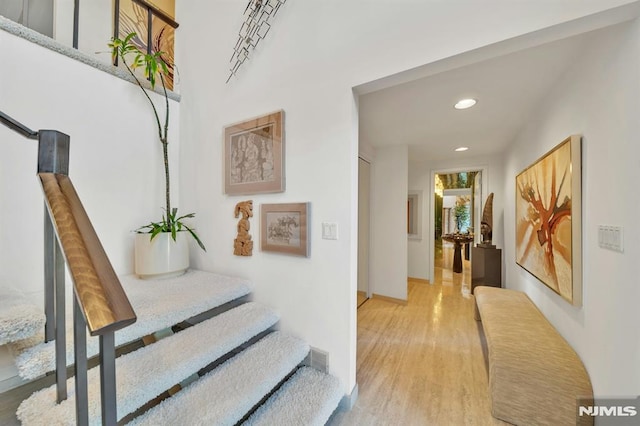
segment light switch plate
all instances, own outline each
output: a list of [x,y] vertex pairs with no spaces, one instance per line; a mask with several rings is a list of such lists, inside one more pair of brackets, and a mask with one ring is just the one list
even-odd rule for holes
[[337,240],[338,238],[338,227],[337,223],[326,222],[322,222],[322,238],[328,240]]
[[598,228],[598,243],[601,248],[609,249],[614,251],[623,252],[623,229],[621,226],[599,225]]

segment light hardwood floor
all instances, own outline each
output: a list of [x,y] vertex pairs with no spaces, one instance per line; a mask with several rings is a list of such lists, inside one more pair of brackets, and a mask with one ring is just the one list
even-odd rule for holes
[[500,425],[507,424],[492,418],[490,411],[486,364],[479,323],[473,318],[473,300],[468,294],[470,283],[470,264],[465,260],[463,273],[457,275],[451,271],[452,250],[444,247],[444,262],[436,262],[436,278],[433,284],[408,280],[408,304],[404,306],[373,298],[358,309],[357,374],[359,397],[351,412],[338,412],[330,421],[330,426],[367,425]]

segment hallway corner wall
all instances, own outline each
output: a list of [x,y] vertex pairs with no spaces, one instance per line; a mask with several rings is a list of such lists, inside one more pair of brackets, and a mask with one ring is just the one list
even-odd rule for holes
[[[637,331],[640,315],[637,306],[640,295],[637,261],[640,256],[640,230],[637,225],[639,205],[636,195],[640,160],[640,120],[640,22],[636,20],[595,32],[585,50],[555,86],[508,151],[505,160],[505,213],[506,281],[509,288],[525,291],[543,313],[577,352],[589,372],[596,397],[640,395],[640,336]],[[581,307],[571,305],[515,263],[515,176],[571,134],[582,134],[582,275],[583,303]],[[618,225],[624,228],[624,253],[619,253],[598,247],[598,225]]]

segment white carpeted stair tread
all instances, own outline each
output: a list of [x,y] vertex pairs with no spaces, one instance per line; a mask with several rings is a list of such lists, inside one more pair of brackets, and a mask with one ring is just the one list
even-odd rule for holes
[[[118,418],[121,419],[173,386],[258,334],[273,326],[278,320],[278,315],[268,308],[253,302],[249,302],[141,349],[118,358],[116,362],[116,376]],[[75,393],[73,379],[68,379],[69,398],[59,405],[55,405],[55,386],[36,392],[18,407],[17,415],[24,425],[75,425]],[[89,371],[89,424],[100,424],[100,395],[99,368],[94,368]]]
[[[246,295],[252,291],[248,280],[196,270],[190,270],[185,274],[178,277],[159,280],[142,280],[133,275],[120,277],[121,283],[137,315],[137,322],[115,333],[116,345],[121,345],[157,331],[171,326],[191,317]],[[12,350],[16,357],[16,364],[20,376],[25,379],[33,379],[55,369],[54,342],[43,343],[43,337],[39,335],[35,341],[29,340],[12,344]],[[72,324],[69,316],[71,309],[67,308],[67,365],[72,365],[74,361]],[[99,341],[98,337],[87,337],[87,353],[90,358],[98,353]]]
[[45,318],[42,307],[37,306],[26,299],[20,292],[5,288],[0,290],[0,345],[29,338],[42,332],[44,328]]
[[132,421],[129,425],[227,425],[231,426],[238,422],[306,357],[310,348],[303,340],[275,331],[175,395]]
[[283,426],[324,426],[337,407],[343,395],[341,384],[338,378],[309,367],[302,367],[243,424],[243,426],[270,426],[274,425]]

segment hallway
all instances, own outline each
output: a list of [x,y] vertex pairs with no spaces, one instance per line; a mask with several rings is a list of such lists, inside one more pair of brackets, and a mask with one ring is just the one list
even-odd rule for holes
[[[351,412],[338,412],[329,424],[333,426],[354,425],[492,425],[506,424],[491,417],[483,346],[478,328],[482,325],[473,319],[473,299],[463,295],[463,288],[468,288],[470,280],[469,262],[465,261],[463,274],[454,274],[450,266],[444,268],[436,263],[435,285],[413,280],[408,281],[408,304],[404,306],[377,299],[368,300],[358,311],[357,381],[359,386],[359,397]],[[445,246],[444,263],[450,262],[453,255]]]

